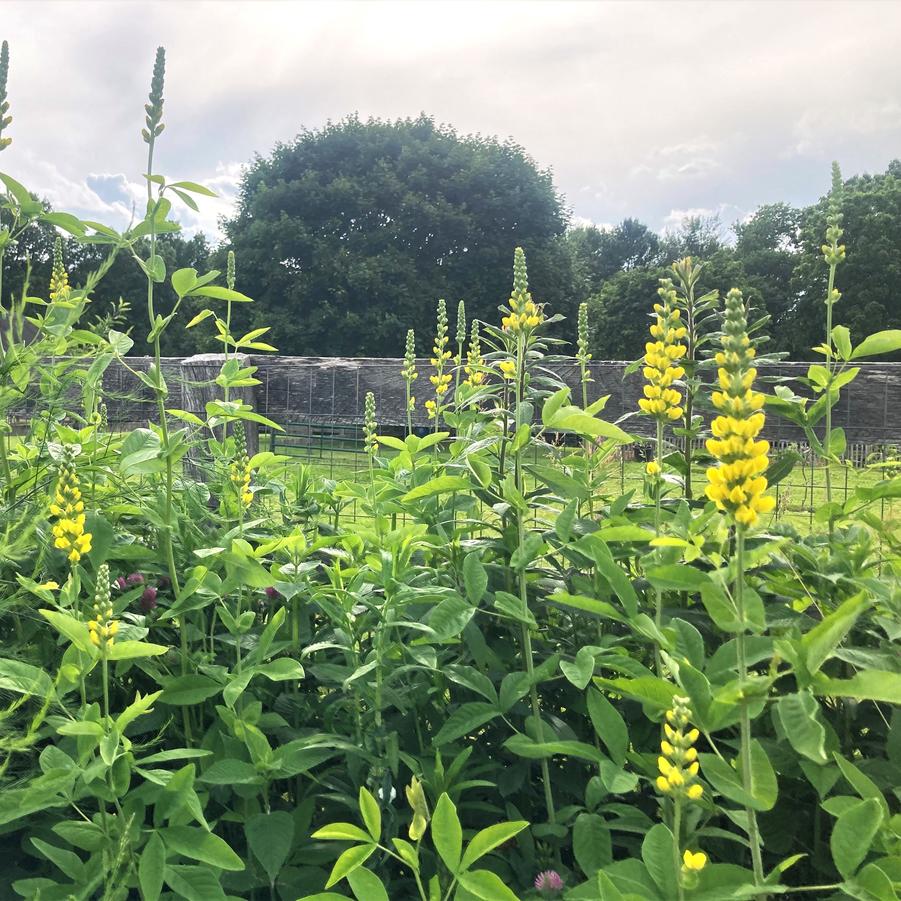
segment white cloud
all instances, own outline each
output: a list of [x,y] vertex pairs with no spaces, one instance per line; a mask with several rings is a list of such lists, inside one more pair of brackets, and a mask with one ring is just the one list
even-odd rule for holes
[[[830,158],[839,158],[846,173],[883,169],[901,146],[901,106],[890,89],[901,82],[901,55],[897,51],[901,5],[858,0],[850,16],[847,5],[812,0],[652,3],[506,2],[227,2],[186,3],[7,0],[3,6],[3,35],[11,44],[12,146],[2,154],[1,167],[56,204],[122,225],[141,204],[146,149],[139,136],[156,41],[167,46],[166,125],[156,156],[157,171],[218,186],[220,200],[199,199],[200,213],[178,209],[184,228],[216,234],[218,217],[232,211],[241,164],[300,132],[353,112],[390,118],[426,112],[466,133],[496,134],[522,143],[542,167],[550,166],[576,217],[606,224],[632,215],[652,225],[670,221],[676,210],[750,209],[775,199],[808,204],[828,188]],[[690,35],[697,53],[680,52],[671,35]],[[33,36],[54,50],[49,67]]]

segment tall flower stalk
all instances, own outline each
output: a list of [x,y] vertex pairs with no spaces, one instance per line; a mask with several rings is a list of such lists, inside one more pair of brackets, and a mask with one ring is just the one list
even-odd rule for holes
[[694,422],[695,400],[702,387],[697,373],[699,350],[708,340],[704,325],[714,314],[720,293],[714,290],[697,297],[697,286],[704,264],[696,264],[690,256],[671,264],[676,290],[676,303],[683,314],[682,319],[686,332],[684,339],[686,351],[681,363],[685,371],[683,379],[685,385],[684,410],[684,428],[675,432],[682,435],[685,472],[684,479],[684,493],[687,500],[693,499],[692,442],[700,433],[700,421]]
[[[706,494],[733,523],[735,532],[734,575],[734,601],[741,628],[735,639],[740,683],[743,688],[748,678],[744,597],[746,532],[758,522],[760,516],[772,511],[776,500],[766,493],[769,443],[757,438],[765,422],[763,395],[752,389],[757,372],[753,365],[755,351],[750,342],[745,304],[741,291],[733,289],[727,294],[721,343],[723,348],[715,356],[719,390],[712,392],[712,401],[719,414],[711,424],[712,438],[706,442],[707,449],[719,464],[708,469]],[[740,754],[741,776],[745,792],[751,794],[751,732],[750,715],[746,700],[741,704],[740,723]],[[748,806],[746,812],[755,883],[761,885],[764,878],[759,834],[755,811]]]
[[435,371],[429,378],[435,392],[435,400],[429,399],[425,403],[429,418],[434,420],[434,430],[437,434],[439,429],[441,413],[445,407],[445,397],[449,389],[452,377],[447,370],[448,363],[451,359],[451,351],[446,348],[449,340],[448,333],[448,320],[445,300],[440,299],[437,306],[435,342],[433,348],[433,356],[430,361]]
[[673,865],[678,890],[678,899],[682,901],[685,888],[697,883],[697,873],[707,864],[707,856],[702,852],[693,852],[686,848],[683,853],[682,833],[683,815],[687,805],[699,802],[703,795],[703,788],[698,779],[699,772],[698,753],[694,746],[700,736],[699,729],[689,727],[692,716],[688,698],[676,696],[671,709],[666,712],[664,727],[664,738],[661,742],[661,753],[657,761],[659,774],[654,782],[659,792],[672,801]]
[[[520,247],[515,248],[513,289],[509,301],[510,312],[502,318],[502,328],[510,337],[509,348],[514,359],[500,362],[504,377],[513,383],[513,435],[531,424],[520,420],[526,406],[522,403],[527,379],[527,352],[534,339],[534,332],[544,319],[542,311],[534,302],[528,290],[528,277],[524,251]],[[521,627],[522,652],[530,683],[530,704],[536,729],[540,731],[541,726],[539,697],[534,679],[534,659],[530,631],[526,622],[528,618],[528,593],[525,567],[520,567],[518,573],[519,596],[523,615]],[[544,757],[540,762],[548,822],[556,823],[556,814],[548,762]],[[522,451],[527,442],[513,441],[514,486],[520,497],[524,492]],[[516,509],[517,544],[521,550],[526,545],[526,510]]]
[[[832,168],[832,186],[827,217],[826,242],[821,248],[825,261],[829,268],[826,302],[826,332],[824,346],[825,353],[826,379],[825,389],[826,397],[824,446],[827,464],[825,474],[827,504],[832,502],[831,458],[832,454],[832,387],[835,377],[836,362],[833,335],[833,308],[841,296],[835,285],[837,266],[845,260],[846,252],[845,246],[839,243],[843,233],[841,226],[842,216],[841,212],[842,180],[838,163],[834,162]],[[832,520],[830,516],[830,533],[832,529]]]
[[408,436],[412,434],[412,416],[415,405],[415,397],[413,393],[413,382],[419,377],[416,367],[415,344],[415,334],[413,329],[409,329],[406,336],[404,363],[401,373],[405,384],[405,411]]
[[[655,503],[655,534],[659,537],[661,530],[661,498],[663,486],[664,426],[683,417],[682,394],[674,385],[683,378],[685,371],[680,361],[684,358],[687,348],[682,342],[687,331],[681,320],[681,314],[676,305],[676,293],[671,280],[662,278],[658,292],[660,302],[654,304],[654,321],[650,327],[650,335],[653,340],[646,343],[643,373],[646,383],[643,390],[644,397],[639,400],[640,411],[654,418],[656,428],[655,459],[647,464],[646,471],[650,481]],[[655,601],[655,621],[658,631],[662,625],[662,590],[657,587]],[[663,674],[659,644],[655,642],[655,662],[658,675]]]
[[457,389],[459,389],[464,358],[464,349],[467,337],[467,325],[465,307],[465,302],[461,299],[458,304],[456,326],[456,338],[457,352],[454,358],[455,368],[455,395]]

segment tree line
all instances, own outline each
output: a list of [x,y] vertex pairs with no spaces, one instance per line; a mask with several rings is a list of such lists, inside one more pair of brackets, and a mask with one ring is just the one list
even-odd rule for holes
[[[821,254],[828,197],[802,209],[783,202],[761,206],[748,218],[729,227],[714,218],[689,218],[676,231],[659,234],[632,217],[611,228],[574,226],[550,170],[544,170],[515,142],[461,134],[426,117],[389,121],[352,116],[276,146],[267,157],[257,156],[244,172],[234,215],[222,224],[226,240],[214,248],[204,235],[164,234],[158,248],[170,271],[183,267],[223,269],[228,249],[237,253],[239,289],[257,302],[234,310],[235,328],[268,326],[280,353],[304,355],[401,356],[406,328],[416,328],[419,354],[429,354],[436,299],[443,296],[452,308],[463,298],[471,316],[492,321],[509,292],[509,263],[516,245],[526,249],[533,296],[567,318],[557,326],[558,337],[573,338],[578,304],[588,301],[594,359],[635,359],[642,351],[649,307],[669,263],[689,255],[704,265],[700,289],[739,287],[771,320],[772,349],[805,360],[820,340],[825,286]],[[836,322],[860,334],[899,325],[901,313],[901,161],[894,160],[884,173],[847,178],[841,202],[848,257],[841,276],[848,289],[836,308]],[[144,353],[147,328],[141,307],[147,283],[133,259],[118,256],[95,291],[91,314],[96,324],[131,331],[136,353]],[[49,280],[55,234],[47,227],[12,252],[11,290],[20,290],[28,271],[33,294]],[[108,249],[67,239],[64,253],[75,284],[100,263]],[[201,329],[167,332],[164,352],[174,356],[218,349]],[[157,309],[164,315],[176,296],[162,285]]]

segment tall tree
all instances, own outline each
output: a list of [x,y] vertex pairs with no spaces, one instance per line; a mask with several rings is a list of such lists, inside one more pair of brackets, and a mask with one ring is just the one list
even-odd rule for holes
[[570,316],[577,302],[569,278],[568,256],[561,240],[567,218],[549,171],[542,171],[518,144],[481,137],[461,137],[451,128],[422,117],[395,121],[346,119],[316,131],[304,131],[291,143],[278,145],[268,158],[258,157],[243,178],[236,215],[225,226],[228,242],[237,255],[239,285],[258,302],[236,312],[238,326],[271,325],[282,353],[341,355],[401,355],[407,327],[417,329],[420,353],[429,349],[436,299],[466,300],[469,314],[494,322],[497,306],[508,298],[513,250],[518,244],[526,250],[533,296]]
[[[843,242],[846,246],[846,260],[839,269],[836,287],[843,295],[834,308],[834,323],[848,326],[857,340],[879,330],[898,327],[901,320],[901,159],[890,162],[886,173],[855,176],[844,182],[841,203]],[[786,331],[792,356],[797,359],[813,359],[811,348],[823,340],[824,305],[827,272],[821,249],[825,234],[828,197],[822,197],[819,202],[803,211],[800,232],[801,251],[791,284],[797,299],[789,315],[790,327]]]
[[734,230],[737,238],[735,252],[747,275],[749,283],[759,291],[766,310],[772,317],[771,333],[780,350],[784,348],[784,319],[794,305],[795,297],[792,288],[792,274],[798,261],[801,211],[784,202],[761,206],[746,222],[735,223]]

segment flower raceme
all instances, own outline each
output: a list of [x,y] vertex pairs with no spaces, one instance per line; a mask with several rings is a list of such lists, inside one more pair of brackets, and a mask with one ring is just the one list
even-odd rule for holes
[[697,729],[687,729],[691,716],[687,698],[676,696],[673,700],[673,708],[667,711],[664,726],[665,739],[661,743],[662,754],[657,758],[659,774],[655,784],[661,793],[694,801],[698,801],[703,795],[703,787],[697,781],[699,767],[697,750],[694,746],[700,734]]
[[662,302],[654,304],[655,321],[650,328],[650,334],[654,340],[646,343],[643,374],[645,378],[644,397],[639,400],[640,410],[664,422],[678,419],[682,416],[681,393],[673,387],[673,383],[684,376],[684,368],[678,363],[687,353],[687,347],[679,342],[687,335],[687,328],[681,324],[680,311],[676,306],[676,293],[669,279],[664,279],[658,292]]
[[85,507],[80,488],[80,483],[75,470],[71,453],[67,453],[62,465],[54,499],[49,508],[50,512],[57,520],[52,529],[55,547],[66,552],[70,563],[75,564],[91,550],[92,534],[85,531]]
[[119,623],[114,619],[110,596],[110,586],[109,569],[107,564],[102,564],[98,570],[96,582],[93,609],[93,618],[87,622],[89,633],[90,641],[97,647],[104,651],[112,646],[119,628]]
[[242,423],[236,423],[235,430],[236,453],[235,458],[230,467],[230,480],[243,506],[248,507],[254,498],[251,489],[252,470],[246,447],[246,439]]
[[434,387],[436,398],[425,402],[429,418],[436,418],[444,396],[449,389],[452,379],[450,372],[445,372],[445,366],[451,358],[451,351],[446,348],[449,340],[448,333],[448,323],[445,300],[438,300],[436,336],[433,348],[433,356],[430,361],[435,370],[434,374],[428,378]]
[[528,289],[528,281],[525,254],[521,247],[516,247],[514,258],[514,279],[513,288],[509,302],[510,312],[502,318],[502,326],[505,331],[517,336],[527,334],[542,323],[544,316],[539,306],[534,302]]
[[712,392],[712,402],[720,414],[711,423],[712,438],[706,441],[707,450],[718,460],[719,465],[708,469],[706,495],[723,511],[731,515],[739,525],[749,527],[756,523],[760,515],[770,512],[775,505],[774,497],[765,494],[768,480],[762,475],[769,465],[767,440],[756,440],[766,420],[763,412],[764,396],[752,389],[758,371],[752,365],[755,353],[748,336],[745,305],[741,291],[733,289],[727,294],[721,350],[716,357],[719,390]]

